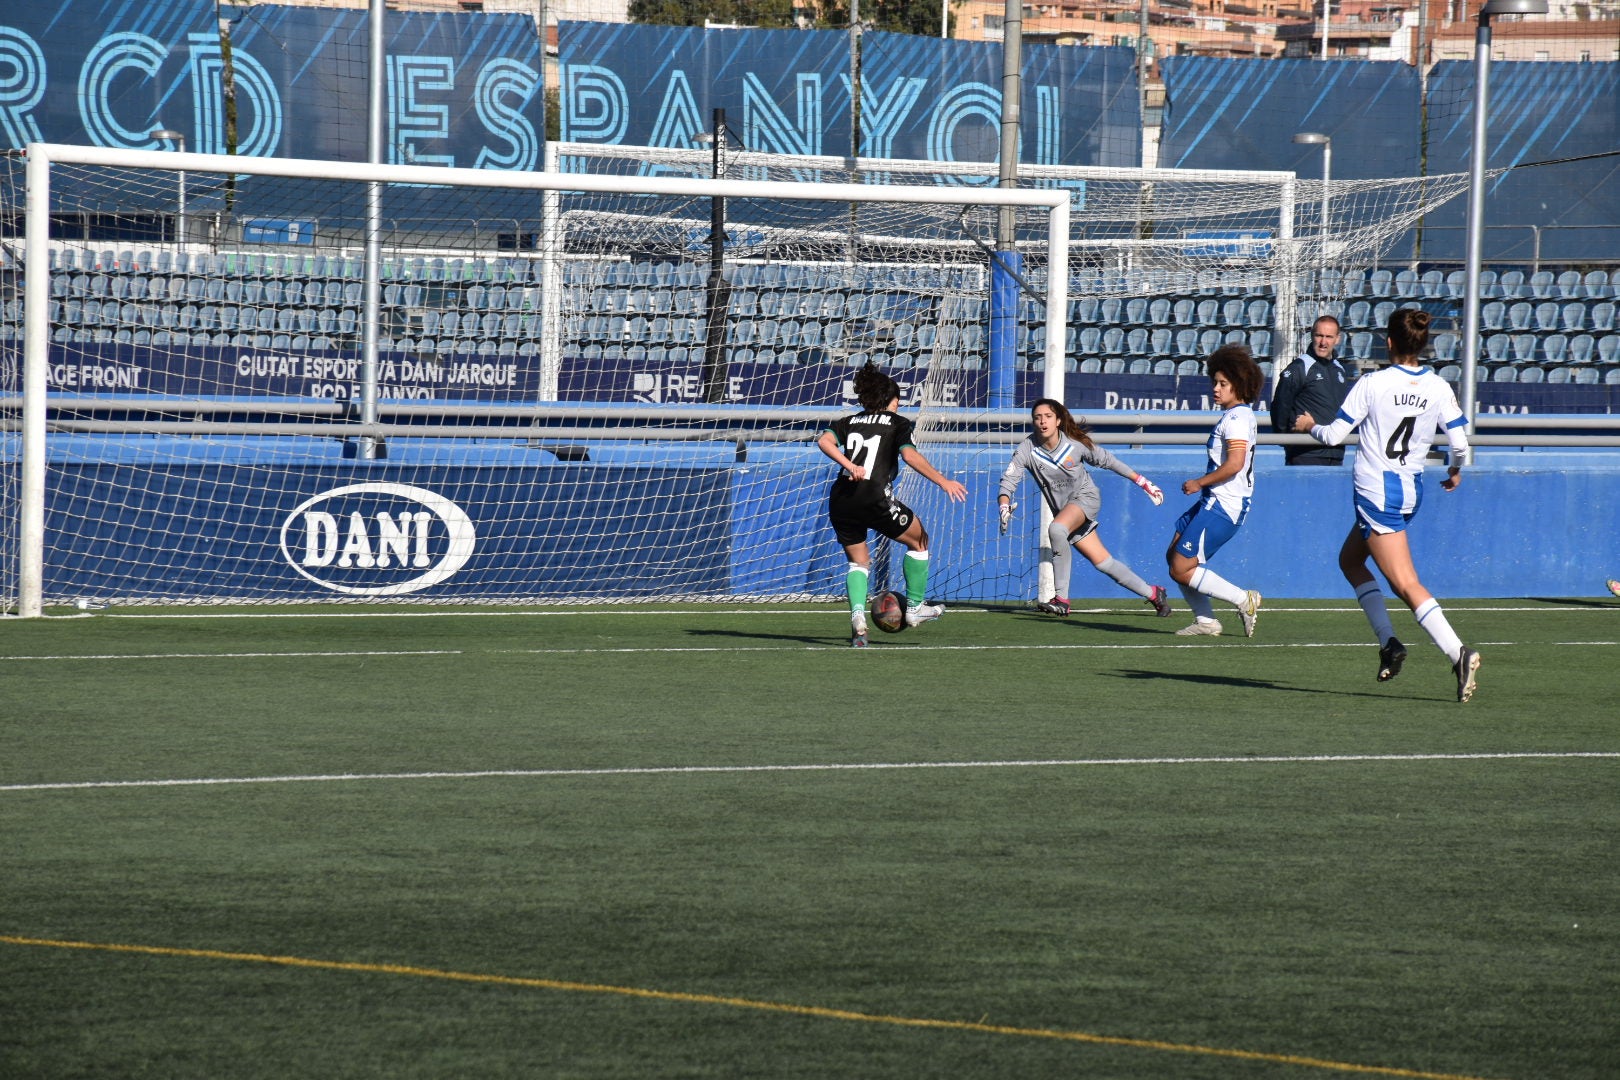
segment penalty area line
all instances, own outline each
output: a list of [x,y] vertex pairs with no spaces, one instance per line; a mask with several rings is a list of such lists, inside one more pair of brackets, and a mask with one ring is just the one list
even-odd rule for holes
[[148,788],[332,782],[510,778],[566,778],[589,777],[875,771],[1064,767],[1380,763],[1568,759],[1620,759],[1620,751],[1523,751],[1462,753],[1210,756],[1129,758],[987,760],[981,761],[842,763],[813,763],[768,765],[638,766],[564,769],[437,771],[402,773],[357,773],[173,779],[88,781],[0,785],[0,792],[118,788]]
[[583,994],[607,995],[701,1006],[714,1006],[820,1019],[899,1027],[1041,1039],[1289,1065],[1354,1074],[1409,1078],[1413,1080],[1483,1080],[1473,1076],[1353,1063],[1313,1057],[1055,1029],[922,1017],[913,1017],[722,995],[421,967],[203,949],[32,938],[0,934],[0,943],[16,946],[84,950],[185,959],[197,959],[273,965],[299,969],[386,975]]

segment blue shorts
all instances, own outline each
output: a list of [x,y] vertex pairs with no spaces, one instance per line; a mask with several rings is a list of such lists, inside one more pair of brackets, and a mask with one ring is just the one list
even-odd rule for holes
[[1416,506],[1410,511],[1386,510],[1357,493],[1354,497],[1355,526],[1363,540],[1374,534],[1388,534],[1404,531],[1416,514]]
[[1202,499],[1181,515],[1176,526],[1177,538],[1172,549],[1177,553],[1202,563],[1206,562],[1237,533],[1240,523],[1231,520],[1218,502],[1209,499],[1209,506]]

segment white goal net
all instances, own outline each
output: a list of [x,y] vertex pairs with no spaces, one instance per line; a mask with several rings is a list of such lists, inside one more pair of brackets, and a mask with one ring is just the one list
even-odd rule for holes
[[[725,179],[519,174],[34,146],[0,177],[0,236],[13,277],[0,353],[0,608],[30,616],[55,606],[402,600],[439,603],[710,598],[831,598],[842,590],[843,562],[822,520],[830,466],[812,447],[822,424],[854,407],[848,380],[868,359],[896,372],[911,407],[983,412],[989,264],[979,239],[1009,225],[1034,273],[1063,265],[1068,200],[1060,193]],[[1012,313],[1017,342],[1048,342],[995,377],[1035,380],[1061,365],[1062,290]],[[933,398],[928,372],[956,369],[959,397]]]

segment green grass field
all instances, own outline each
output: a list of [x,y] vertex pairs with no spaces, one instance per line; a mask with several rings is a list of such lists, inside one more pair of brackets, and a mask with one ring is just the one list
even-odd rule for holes
[[834,606],[684,606],[506,611],[205,610],[0,621],[0,852],[0,1077],[267,1077],[1260,1078],[1369,1076],[1608,1080],[1620,1074],[1620,604],[1590,599],[1449,602],[1452,624],[1485,655],[1476,699],[1460,706],[1447,662],[1401,610],[1395,626],[1413,653],[1398,680],[1375,683],[1376,650],[1353,604],[1281,601],[1264,609],[1256,638],[1174,638],[1179,625],[1123,600],[1057,620],[1008,609],[953,608],[941,622],[849,650],[846,619]]

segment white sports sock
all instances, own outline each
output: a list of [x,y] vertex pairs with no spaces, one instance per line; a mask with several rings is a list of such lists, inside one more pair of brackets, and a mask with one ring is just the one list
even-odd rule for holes
[[1454,665],[1460,656],[1462,645],[1461,640],[1451,627],[1437,600],[1432,597],[1413,611],[1418,623],[1429,635],[1434,642],[1447,656]]
[[1129,566],[1111,557],[1096,565],[1096,569],[1113,580],[1127,590],[1143,598],[1151,598],[1152,590]]
[[1388,614],[1385,599],[1376,581],[1369,581],[1356,589],[1356,600],[1363,610],[1376,638],[1377,643],[1382,647],[1387,641],[1395,636],[1392,624]]
[[1176,583],[1189,608],[1199,621],[1211,622],[1216,621],[1209,597],[1193,589],[1190,586]]
[[1201,564],[1193,573],[1190,584],[1197,591],[1237,606],[1245,604],[1247,594]]

